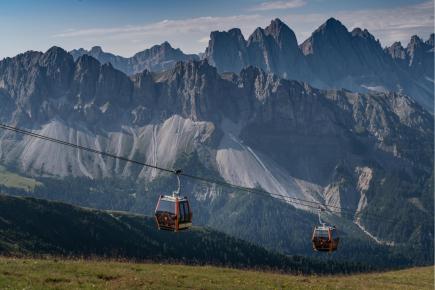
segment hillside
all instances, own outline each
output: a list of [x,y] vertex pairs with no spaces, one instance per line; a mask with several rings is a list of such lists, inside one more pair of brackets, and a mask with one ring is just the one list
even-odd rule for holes
[[276,274],[264,272],[245,271],[225,268],[172,265],[127,263],[119,262],[45,259],[41,260],[0,258],[0,288],[17,289],[27,289],[30,285],[32,289],[70,289],[74,288],[97,289],[226,289],[382,289],[433,289],[434,285],[433,277],[434,273],[434,267],[415,268],[398,271],[373,274],[364,274],[345,276],[333,276],[325,277]]
[[0,186],[6,186],[4,187],[19,189],[28,191],[32,191],[34,190],[36,186],[38,186],[43,185],[34,179],[24,177],[20,175],[10,172],[0,165]]
[[246,268],[273,269],[286,272],[301,273],[347,273],[357,271],[370,270],[369,266],[331,262],[327,263],[311,259],[296,257],[290,257],[268,251],[262,248],[213,230],[201,228],[195,228],[190,231],[176,234],[157,230],[153,218],[116,212],[107,212],[81,208],[61,203],[53,202],[31,198],[23,198],[0,195],[0,254],[16,256],[28,256],[49,255],[73,257],[81,256],[86,257],[103,257],[141,261],[148,260],[159,262],[176,262],[186,264],[210,264]]

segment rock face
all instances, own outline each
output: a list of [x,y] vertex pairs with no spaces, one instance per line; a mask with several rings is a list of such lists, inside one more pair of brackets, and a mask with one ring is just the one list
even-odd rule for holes
[[[299,198],[349,208],[361,212],[379,206],[380,195],[402,190],[400,181],[389,185],[389,180],[396,178],[414,183],[428,179],[433,169],[433,117],[408,96],[392,92],[353,93],[345,90],[319,90],[303,82],[291,81],[253,66],[246,67],[237,75],[222,75],[205,60],[201,61],[178,62],[172,69],[155,74],[146,70],[131,77],[116,69],[109,63],[102,64],[86,53],[74,61],[73,57],[61,48],[54,47],[44,53],[30,52],[0,61],[0,117],[3,122],[19,126],[52,137],[143,161],[171,169],[182,156],[198,156],[197,165],[225,180],[242,186],[257,187],[292,198]],[[131,177],[151,181],[162,175],[155,170],[135,167],[124,162],[105,159],[82,152],[0,130],[0,162],[29,174],[60,177],[71,176],[84,176],[95,179],[116,177]],[[259,34],[279,41],[284,28],[272,26]],[[364,32],[354,32],[365,36],[345,35],[373,44],[373,40]],[[204,198],[202,191],[213,192],[203,186],[194,195],[199,199]],[[419,191],[405,193],[407,198],[420,198]],[[264,65],[271,67],[278,64],[265,56]],[[284,43],[280,46],[285,51],[293,50],[294,45]],[[251,48],[254,43],[263,43],[260,37],[248,40]],[[390,208],[401,207],[399,192],[396,201]],[[314,37],[312,51],[317,52]],[[339,25],[335,30],[342,31]]]
[[421,77],[427,77],[433,80],[434,68],[434,34],[431,34],[430,38],[425,42],[417,36],[415,34],[411,39],[406,50],[409,62],[408,64],[410,69],[416,76]]
[[272,72],[281,75],[290,79],[300,79],[308,75],[307,68],[300,50],[299,50],[294,32],[286,25],[278,19],[274,19],[266,29],[257,28],[246,42],[240,30],[236,28],[225,32],[215,31],[211,33],[210,38],[209,45],[206,50],[205,56],[212,65],[216,66],[218,72],[234,72],[238,73],[245,67],[251,65],[256,66],[268,72]]
[[165,42],[160,45],[156,45],[150,48],[140,52],[129,58],[126,58],[102,51],[102,47],[96,46],[87,51],[82,48],[70,51],[70,54],[74,56],[74,60],[85,54],[93,57],[103,63],[111,63],[115,68],[124,72],[125,74],[130,75],[141,72],[146,69],[152,71],[162,71],[173,67],[177,61],[199,60],[198,55],[186,55],[179,49],[173,49],[168,42]]
[[321,26],[305,41],[301,45],[301,49],[306,57],[310,67],[315,68],[316,74],[319,78],[326,86],[343,87],[354,89],[362,85],[369,87],[384,86],[387,88],[393,87],[398,78],[396,71],[393,75],[385,75],[386,71],[393,71],[394,64],[391,58],[383,50],[380,44],[368,31],[357,28],[350,32],[337,20],[331,18],[326,23]]
[[233,29],[227,32],[211,32],[210,41],[204,57],[221,72],[232,72],[239,73],[242,68],[252,65],[285,78],[305,81],[317,87],[328,89],[336,89],[345,88],[356,92],[379,91],[383,92],[390,91],[400,92],[410,95],[421,105],[432,112],[434,96],[433,85],[433,34],[428,41],[424,42],[417,37],[413,38],[405,50],[399,42],[384,50],[378,41],[366,30],[356,28],[351,32],[338,20],[331,18],[313,32],[311,36],[298,47],[296,38],[292,30],[278,19],[273,20],[269,26],[264,29],[258,27],[246,42],[238,29]]
[[249,63],[249,58],[246,46],[246,42],[239,28],[235,28],[225,32],[215,31],[211,32],[209,44],[203,57],[208,59],[209,63],[215,66],[219,72],[238,72]]

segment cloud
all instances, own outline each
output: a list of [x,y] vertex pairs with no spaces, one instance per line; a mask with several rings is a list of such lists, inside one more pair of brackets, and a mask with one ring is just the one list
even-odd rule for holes
[[198,41],[199,43],[204,44],[208,44],[209,40],[210,40],[210,37],[208,36],[207,36],[200,38]]
[[262,15],[253,14],[251,15],[241,15],[218,17],[200,17],[177,20],[166,20],[134,26],[109,27],[68,30],[56,34],[52,36],[60,41],[70,43],[80,43],[81,48],[85,44],[90,47],[97,43],[107,50],[127,56],[152,45],[166,41],[188,53],[197,53],[204,50],[208,42],[205,36],[216,30],[228,30],[235,27],[239,27],[244,35],[249,35],[259,26],[266,26],[270,22],[270,18]]
[[215,17],[200,17],[181,20],[165,20],[148,24],[136,26],[130,26],[107,28],[94,28],[75,30],[70,30],[53,35],[55,37],[72,37],[95,36],[106,36],[140,34],[145,36],[148,35],[169,35],[175,33],[209,32],[213,30],[227,29],[241,26],[244,28],[248,27],[253,29],[256,23],[263,22],[265,18],[259,15],[237,15],[239,16]]
[[267,11],[274,10],[289,9],[298,8],[306,5],[307,4],[305,0],[288,0],[284,1],[271,1],[263,2],[257,5],[250,8],[249,10],[254,11]]

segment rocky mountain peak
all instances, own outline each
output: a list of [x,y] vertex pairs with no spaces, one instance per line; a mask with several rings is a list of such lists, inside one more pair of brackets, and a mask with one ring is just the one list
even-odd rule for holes
[[259,42],[264,41],[266,34],[264,29],[260,27],[257,27],[254,31],[250,36],[248,39],[248,44],[256,41]]
[[316,30],[313,33],[309,38],[300,45],[309,65],[316,74],[319,79],[328,84],[335,83],[334,87],[344,87],[354,90],[358,90],[370,83],[370,87],[394,86],[392,82],[385,85],[387,81],[381,80],[382,76],[389,80],[399,77],[397,75],[385,74],[386,71],[393,71],[394,62],[376,39],[365,29],[356,28],[349,32],[345,26],[339,21],[333,18],[330,18]]
[[346,27],[338,20],[332,17],[331,17],[314,32],[314,33],[318,32],[325,33],[348,33],[348,31]]
[[157,45],[155,45],[148,49],[139,52],[134,55],[135,58],[144,58],[153,57],[157,55],[161,57],[165,57],[166,55],[171,53],[174,49],[172,47],[168,42],[164,42],[164,43]]
[[227,31],[213,31],[210,33],[210,37],[209,44],[212,43],[221,41],[225,41],[232,40],[245,42],[244,36],[239,28],[233,28]]
[[303,54],[306,55],[314,54],[316,50],[328,47],[328,50],[330,50],[334,47],[342,46],[344,45],[349,47],[350,45],[351,34],[350,34],[345,26],[339,21],[334,18],[329,18],[327,21],[314,31],[308,39],[303,42],[300,46]]
[[53,46],[47,50],[44,54],[47,55],[62,55],[69,54],[62,48],[57,46]]
[[209,44],[206,50],[204,57],[208,59],[209,63],[215,66],[219,72],[225,72],[229,71],[238,73],[246,64],[248,56],[246,50],[246,42],[239,28],[235,28],[228,31],[215,31],[211,32],[210,37]]
[[289,27],[278,18],[272,20],[269,26],[266,27],[265,30],[269,34],[275,36],[279,35],[283,29],[289,30]]
[[423,42],[423,41],[419,36],[415,35],[413,35],[410,40],[410,41],[408,45],[408,47],[412,46],[416,46],[422,44]]
[[173,48],[168,41],[164,41],[160,46],[166,49],[170,49]]
[[41,60],[41,64],[46,65],[62,65],[64,62],[71,63],[73,62],[73,58],[68,52],[61,48],[56,46],[53,46],[45,52]]
[[211,33],[209,44],[206,50],[205,56],[209,61],[211,65],[216,66],[218,72],[231,72],[238,73],[245,67],[252,65],[260,68],[267,72],[273,72],[279,75],[294,79],[299,79],[303,76],[309,76],[307,67],[297,43],[296,37],[293,31],[284,23],[280,19],[276,18],[265,28],[257,27],[246,41],[239,29],[232,29],[225,32],[215,31]]
[[359,37],[371,40],[376,41],[375,37],[366,29],[362,30],[361,28],[356,28],[352,30],[351,35],[354,37]]
[[393,59],[401,59],[403,60],[407,58],[406,50],[404,48],[401,43],[402,42],[394,42],[391,46],[386,48],[387,52],[390,54]]
[[245,40],[243,35],[240,29],[238,28],[233,28],[229,30],[228,29],[228,34],[240,40]]
[[434,56],[433,37],[433,33],[429,41],[424,42],[421,38],[416,35],[412,36],[410,41],[406,49],[408,55],[409,61],[408,67],[414,76],[420,77],[426,80],[431,82],[424,85],[429,88],[432,95],[432,99],[427,102],[429,104],[433,107],[433,90],[434,68]]
[[81,70],[85,70],[89,68],[90,67],[98,67],[100,66],[100,62],[92,56],[85,54],[81,56],[76,60],[76,70],[80,71]]
[[54,46],[44,53],[39,62],[39,65],[46,67],[45,71],[40,71],[41,76],[43,73],[47,83],[47,87],[52,87],[47,93],[55,97],[59,97],[64,95],[67,87],[68,87],[74,71],[74,59],[68,52],[63,49],[59,47]]
[[92,53],[103,53],[102,47],[100,46],[93,46],[90,51]]
[[258,27],[249,38],[247,42],[247,48],[249,56],[249,64],[254,65],[259,67],[267,72],[272,72],[290,79],[299,79],[303,76],[308,76],[307,67],[297,43],[296,37],[293,31],[279,19],[271,20],[271,24],[264,29]]
[[434,41],[435,37],[435,35],[433,32],[429,37],[429,38],[426,42],[426,44],[431,46],[434,47],[435,39]]
[[298,45],[297,42],[296,37],[293,31],[284,23],[279,19],[277,17],[276,19],[272,20],[269,26],[267,26],[264,30],[267,34],[272,36],[277,42],[280,47],[287,46],[297,50]]
[[172,54],[181,53],[182,55],[182,53],[179,49],[175,49],[171,46],[169,42],[166,41],[161,44],[152,46],[149,50],[146,50],[137,54],[135,55],[137,56],[141,56],[139,55],[144,54],[153,55],[160,54],[161,57],[167,57]]

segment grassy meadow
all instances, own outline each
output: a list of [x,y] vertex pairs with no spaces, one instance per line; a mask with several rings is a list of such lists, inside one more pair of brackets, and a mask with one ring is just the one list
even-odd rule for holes
[[343,276],[303,276],[274,273],[239,270],[207,266],[193,266],[131,263],[126,262],[82,260],[38,259],[28,259],[6,258],[2,257],[0,261],[0,289],[332,289],[434,289],[434,267],[425,267],[380,273],[362,274]]

